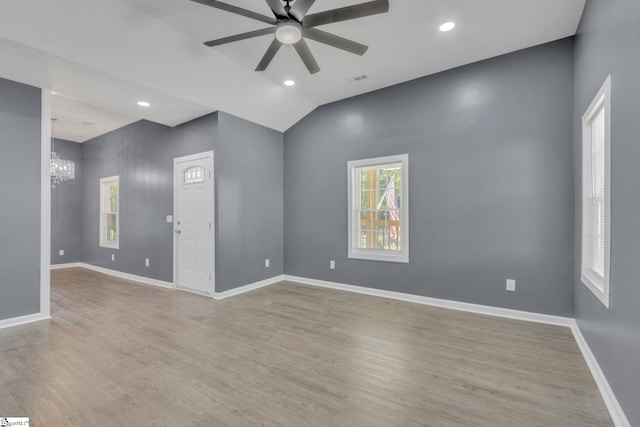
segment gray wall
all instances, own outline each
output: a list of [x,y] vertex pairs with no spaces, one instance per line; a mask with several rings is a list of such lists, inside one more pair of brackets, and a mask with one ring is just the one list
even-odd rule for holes
[[[50,261],[52,265],[58,264],[78,262],[82,260],[83,238],[83,211],[84,207],[83,198],[82,163],[82,144],[64,140],[55,139],[55,150],[63,159],[73,161],[75,165],[75,179],[60,184],[51,190],[51,254]],[[64,255],[59,255],[59,250],[64,250]]]
[[[284,175],[285,213],[285,273],[293,275],[421,295],[552,314],[572,316],[573,310],[573,195],[572,174],[573,41],[566,39],[438,74],[318,108],[285,133]],[[347,259],[347,161],[409,152],[410,264],[401,264]],[[517,293],[505,292],[505,279],[517,279]],[[330,259],[336,260],[336,270],[329,270]]]
[[[224,113],[219,113],[219,142],[215,152],[217,175],[217,215],[218,221],[217,240],[216,287],[221,291],[283,274],[283,134]],[[270,261],[270,268],[264,268],[267,257]]]
[[40,256],[41,166],[41,89],[28,86],[0,78],[0,148],[2,152],[0,159],[0,180],[3,184],[0,193],[1,202],[0,215],[0,320],[40,312]]
[[[96,138],[84,143],[82,148],[84,197],[83,262],[119,271],[169,282],[173,282],[173,224],[166,223],[166,216],[173,213],[173,158],[212,150],[217,137],[217,115],[212,115],[172,128],[146,121],[140,121]],[[99,178],[120,175],[120,245],[118,250],[99,247]],[[150,266],[145,268],[145,258],[150,258]],[[115,254],[115,261],[111,261],[111,254]]]
[[612,77],[612,163],[611,194],[612,236],[611,259],[610,310],[606,309],[580,281],[580,242],[581,210],[576,208],[575,225],[575,314],[581,329],[632,425],[640,426],[640,313],[640,222],[638,214],[640,210],[640,154],[638,104],[640,93],[640,3],[636,0],[622,0],[598,1],[588,0],[576,40],[575,61],[575,112],[574,116],[575,144],[575,200],[578,207],[581,199],[581,117],[609,73]]
[[[84,203],[83,254],[80,261],[115,270],[169,282],[173,282],[173,225],[166,223],[166,216],[173,213],[173,158],[214,149],[216,188],[216,291],[220,292],[253,282],[283,274],[282,222],[283,215],[282,182],[283,134],[223,113],[210,115],[173,128],[145,121],[140,121],[84,143],[82,148]],[[120,216],[121,238],[119,250],[100,248],[98,232],[99,214],[99,178],[114,175],[120,175]],[[268,270],[264,266],[264,258],[270,258],[271,266]],[[150,267],[144,267],[144,258],[150,258]],[[111,261],[111,253],[116,255],[115,261]]]

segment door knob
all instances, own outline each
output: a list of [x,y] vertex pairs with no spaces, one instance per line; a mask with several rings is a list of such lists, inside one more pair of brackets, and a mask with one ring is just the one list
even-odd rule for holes
[[177,234],[180,234],[182,232],[179,230],[175,230],[176,235]]

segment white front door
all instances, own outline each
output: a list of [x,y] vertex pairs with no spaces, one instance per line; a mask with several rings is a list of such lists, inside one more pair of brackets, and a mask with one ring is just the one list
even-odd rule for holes
[[214,194],[213,151],[174,159],[174,285],[178,288],[213,296],[215,288],[214,283]]

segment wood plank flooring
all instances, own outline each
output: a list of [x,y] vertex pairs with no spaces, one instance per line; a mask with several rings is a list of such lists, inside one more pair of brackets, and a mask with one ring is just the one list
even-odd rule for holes
[[78,268],[52,271],[52,320],[0,330],[0,416],[30,416],[32,426],[293,426],[612,426],[605,405],[568,328],[497,318],[336,291],[282,283],[222,301],[139,284]]

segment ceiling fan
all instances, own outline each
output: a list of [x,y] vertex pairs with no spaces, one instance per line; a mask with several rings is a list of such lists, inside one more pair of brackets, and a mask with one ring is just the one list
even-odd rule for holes
[[388,0],[376,0],[308,15],[306,14],[316,0],[266,0],[275,17],[268,16],[215,0],[191,0],[191,1],[250,18],[272,25],[270,27],[206,42],[204,44],[211,47],[264,35],[275,33],[275,37],[254,71],[265,71],[283,44],[292,45],[311,74],[317,73],[320,69],[304,38],[306,38],[359,55],[363,55],[369,47],[359,43],[318,29],[317,26],[388,12],[389,6]]

